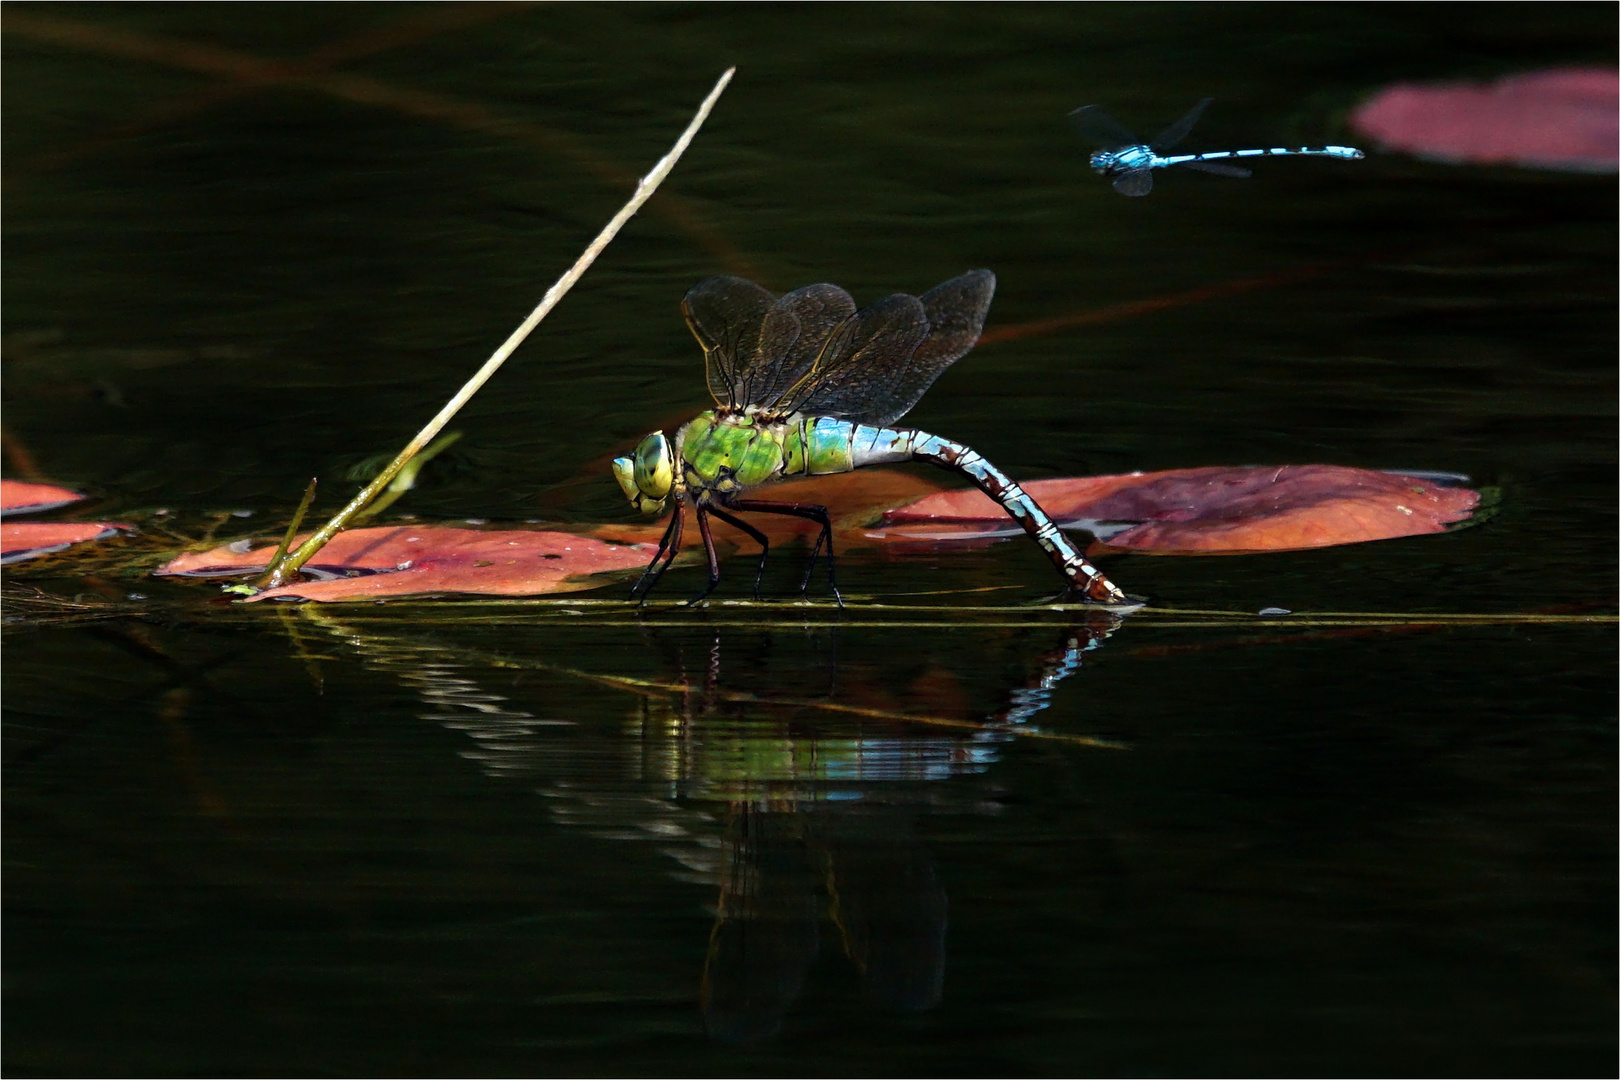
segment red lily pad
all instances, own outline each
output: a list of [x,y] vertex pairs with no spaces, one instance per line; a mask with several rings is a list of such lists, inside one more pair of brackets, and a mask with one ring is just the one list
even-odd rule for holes
[[1430,85],[1399,84],[1387,88],[1356,108],[1350,118],[1351,127],[1385,146],[1426,158],[1458,163],[1509,164],[1538,168],[1614,173],[1620,153],[1620,72],[1602,68],[1566,68],[1516,75],[1488,84],[1461,82]]
[[[774,503],[800,503],[826,507],[831,517],[839,551],[871,545],[866,527],[881,519],[885,511],[943,491],[942,485],[929,476],[885,468],[868,468],[846,473],[784,481],[748,491],[745,498]],[[811,520],[775,514],[745,513],[746,520],[766,534],[773,546],[798,538],[814,538],[820,526]],[[654,519],[597,526],[589,531],[592,537],[619,542],[657,543],[667,524],[667,515]],[[753,545],[753,541],[720,520],[711,521],[716,545],[731,543]],[[682,550],[701,545],[700,535],[689,516],[683,536]]]
[[[285,599],[356,601],[434,594],[465,594],[523,596],[579,591],[600,586],[588,575],[637,568],[650,561],[654,548],[644,544],[618,545],[576,533],[546,530],[481,530],[426,525],[366,527],[338,533],[303,569],[321,579],[294,583],[259,593],[250,600]],[[207,551],[181,555],[158,570],[157,574],[180,576],[224,576],[248,574],[266,567],[278,544],[238,542]]]
[[[1111,476],[1033,481],[1022,486],[1061,526],[1086,528],[1101,538],[1092,551],[1126,550],[1152,554],[1232,554],[1295,550],[1440,532],[1468,518],[1480,500],[1478,492],[1430,477],[1324,465],[1231,468],[1213,467]],[[887,541],[942,542],[991,539],[1023,532],[997,503],[975,489],[933,495],[885,514],[881,526],[867,535]]]
[[55,485],[6,479],[0,481],[0,512],[11,513],[32,513],[54,508],[82,500],[85,496],[78,492]]
[[9,564],[55,553],[79,543],[107,538],[131,527],[116,523],[86,522],[62,523],[36,522],[0,522],[0,564]]

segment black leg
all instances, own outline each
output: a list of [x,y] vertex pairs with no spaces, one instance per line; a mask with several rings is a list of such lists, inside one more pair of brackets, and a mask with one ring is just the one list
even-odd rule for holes
[[679,551],[683,532],[684,505],[677,499],[671,521],[662,538],[653,558],[641,576],[632,588],[630,598],[640,605],[644,603],[647,597]]
[[801,593],[807,595],[810,578],[814,568],[816,557],[825,545],[827,556],[829,587],[840,608],[844,605],[835,580],[835,563],[830,515],[825,507],[812,504],[787,504],[753,500],[737,499],[729,503],[731,509],[747,512],[772,513],[809,519],[820,524],[821,529],[812,551],[801,587]]
[[709,578],[707,586],[688,602],[689,607],[702,601],[713,591],[720,579],[717,553],[714,546],[708,522],[709,509],[700,502],[694,502],[694,509],[700,535],[704,545],[709,571]]
[[761,599],[760,589],[769,549],[769,542],[764,533],[733,515],[726,512],[719,506],[711,504],[708,508],[709,512],[723,521],[747,534],[760,544],[761,548],[754,586],[754,597],[756,601]]

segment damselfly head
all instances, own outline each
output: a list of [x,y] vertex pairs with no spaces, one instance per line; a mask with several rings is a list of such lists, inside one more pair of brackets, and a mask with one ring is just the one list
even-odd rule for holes
[[632,458],[615,458],[612,464],[614,476],[632,506],[649,515],[661,512],[667,503],[673,482],[674,472],[673,456],[667,439],[661,430],[647,435],[638,445]]
[[1115,163],[1115,153],[1105,150],[1099,150],[1092,153],[1090,157],[1090,166],[1100,174],[1106,174],[1111,166]]

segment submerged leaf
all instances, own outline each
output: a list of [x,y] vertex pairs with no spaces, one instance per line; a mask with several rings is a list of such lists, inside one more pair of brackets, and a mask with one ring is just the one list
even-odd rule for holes
[[[1325,465],[1229,468],[1215,467],[1110,476],[1033,481],[1022,486],[1062,526],[1088,529],[1102,538],[1092,550],[1126,550],[1156,554],[1226,554],[1303,549],[1439,532],[1467,518],[1480,501],[1478,492],[1429,477]],[[975,489],[934,495],[885,514],[881,527],[867,534],[886,541],[941,542],[988,539],[1022,532],[999,505]]]
[[85,496],[75,491],[54,485],[8,479],[0,481],[0,510],[7,514],[39,512],[82,500]]
[[1489,84],[1457,82],[1428,85],[1398,84],[1385,89],[1359,106],[1349,118],[1352,128],[1388,147],[1430,159],[1459,163],[1500,164],[1590,172],[1615,172],[1620,144],[1620,112],[1617,108],[1620,74],[1611,68],[1566,68],[1510,76]]
[[[642,567],[652,558],[649,546],[614,544],[576,533],[544,530],[481,530],[424,525],[359,528],[338,533],[304,568],[304,572],[325,579],[295,583],[258,593],[250,600],[287,599],[354,601],[429,594],[538,595],[577,591],[601,585],[585,576]],[[163,576],[242,576],[262,569],[276,549],[274,542],[254,547],[242,541],[206,551],[181,555],[156,571]]]
[[109,537],[131,528],[124,524],[92,522],[52,523],[44,522],[0,522],[0,564],[9,564],[59,552],[75,544]]

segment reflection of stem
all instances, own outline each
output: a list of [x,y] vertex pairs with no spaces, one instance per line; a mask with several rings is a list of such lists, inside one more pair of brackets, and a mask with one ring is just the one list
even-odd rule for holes
[[318,694],[324,694],[324,676],[320,667],[320,657],[311,653],[297,625],[295,615],[291,610],[284,607],[278,607],[277,611],[281,625],[293,647],[294,654],[304,665]]
[[205,782],[198,766],[195,745],[185,721],[191,702],[191,694],[188,688],[176,687],[162,693],[157,710],[158,718],[166,730],[174,753],[175,765],[186,785],[192,792],[202,813],[211,818],[230,819],[230,810],[225,801],[213,787]]
[[[995,734],[1005,734],[1107,749],[1130,749],[1126,744],[1085,736],[1046,732],[1030,729],[892,711],[819,700],[758,695],[750,692],[715,689],[713,699],[730,703],[753,704],[776,708],[794,708],[813,709],[898,723]],[[514,662],[492,657],[486,661],[492,665],[525,668],[533,667],[632,692],[680,693],[686,688],[680,685],[620,676],[601,675],[563,667],[532,662]]]
[[1207,617],[1228,624],[1285,626],[1362,624],[1367,625],[1392,624],[1396,625],[1451,622],[1469,624],[1485,624],[1615,622],[1620,616],[1608,614],[1566,614],[1539,612],[1498,613],[1372,612],[1294,612],[1287,615],[1258,617],[1253,612],[1191,609],[1157,608],[1155,614],[1173,618],[1179,616]]
[[498,369],[582,276],[622,228],[662,183],[690,144],[735,72],[735,67],[724,72],[672,148],[641,181],[629,200],[616,214],[563,276],[550,288],[534,310],[461,389],[373,481],[284,561],[273,563],[255,583],[258,589],[274,588],[289,582],[302,566],[357,514],[363,511],[421,449],[429,443]]

